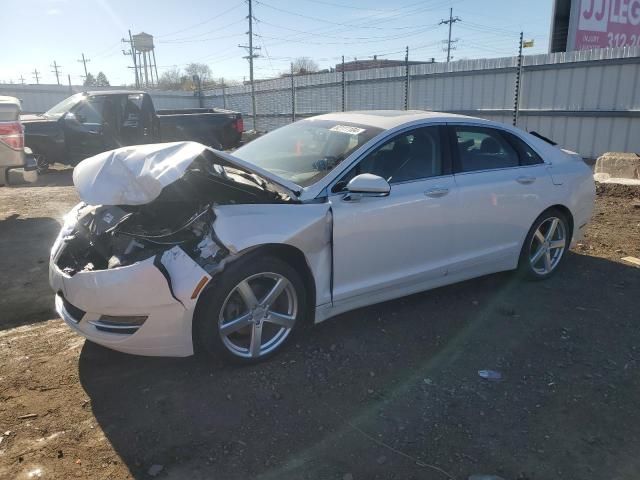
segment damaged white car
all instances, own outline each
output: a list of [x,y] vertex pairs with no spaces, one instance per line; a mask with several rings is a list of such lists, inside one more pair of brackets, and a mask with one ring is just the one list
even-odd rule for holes
[[590,170],[577,155],[559,149],[544,139],[504,125],[463,116],[410,111],[376,111],[330,114],[306,119],[276,130],[235,151],[233,156],[192,142],[127,147],[97,155],[77,165],[73,180],[82,201],[68,214],[50,255],[50,281],[59,313],[68,325],[91,341],[124,352],[147,355],[188,356],[198,350],[244,362],[260,361],[279,350],[306,319],[318,322],[345,311],[494,272],[519,268],[530,277],[544,279],[556,271],[571,243],[580,238],[593,209],[594,186]]

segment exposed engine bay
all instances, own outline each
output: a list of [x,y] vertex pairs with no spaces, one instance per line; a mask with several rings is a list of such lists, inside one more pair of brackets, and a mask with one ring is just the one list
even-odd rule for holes
[[220,261],[230,253],[217,238],[213,230],[215,218],[214,207],[218,205],[298,203],[294,199],[274,188],[260,177],[236,168],[214,163],[206,150],[191,165],[178,180],[163,188],[160,194],[151,203],[139,205],[94,206],[82,204],[75,209],[74,228],[61,239],[64,245],[55,261],[59,269],[71,276],[80,271],[105,270],[129,265],[161,253],[175,246],[179,247],[206,270],[213,273]]

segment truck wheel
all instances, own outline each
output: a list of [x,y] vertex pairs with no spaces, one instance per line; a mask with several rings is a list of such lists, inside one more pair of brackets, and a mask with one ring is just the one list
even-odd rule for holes
[[40,175],[48,172],[49,168],[49,163],[45,155],[41,154],[34,153],[34,157],[36,158],[38,175]]
[[296,270],[284,261],[274,257],[252,257],[250,261],[240,261],[228,267],[205,294],[203,308],[198,309],[198,316],[194,320],[194,341],[198,351],[208,356],[221,357],[236,363],[247,364],[257,363],[270,357],[282,349],[302,323],[307,307],[307,296],[304,284]]

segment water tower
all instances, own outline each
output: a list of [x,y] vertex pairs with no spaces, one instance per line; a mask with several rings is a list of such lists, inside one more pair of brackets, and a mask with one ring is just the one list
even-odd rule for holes
[[141,33],[133,35],[132,39],[133,47],[133,54],[137,56],[137,66],[140,71],[139,76],[141,85],[144,81],[144,87],[154,86],[154,72],[155,74],[155,83],[158,84],[158,78],[154,45],[153,40],[153,36],[142,31]]

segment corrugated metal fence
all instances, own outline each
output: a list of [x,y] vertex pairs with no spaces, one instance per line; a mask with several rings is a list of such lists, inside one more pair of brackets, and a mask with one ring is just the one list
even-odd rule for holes
[[[408,83],[406,67],[397,67],[345,72],[344,79],[340,72],[306,75],[257,82],[256,87],[257,126],[259,130],[270,130],[291,122],[295,118],[342,110],[344,88],[344,110],[383,109],[405,109],[405,100],[409,109],[420,109],[468,114],[507,123],[512,123],[517,57],[469,60],[409,66]],[[527,130],[534,130],[589,158],[594,158],[606,151],[640,152],[640,48],[633,47],[529,56],[524,57],[518,126]],[[223,107],[242,112],[245,116],[245,128],[252,128],[250,88],[247,84],[204,92],[207,106]]]
[[[71,95],[80,92],[87,90],[88,88],[79,86],[45,85],[28,85],[0,84],[0,95],[6,95],[15,97],[21,99],[22,108],[25,113],[40,113],[44,112]],[[166,91],[148,90],[151,96],[157,109],[187,108],[195,108],[199,106],[199,99],[189,92],[177,91],[178,92]],[[124,87],[99,88],[91,87],[90,90],[112,90],[121,89]]]
[[[257,126],[259,130],[271,130],[299,118],[335,111],[346,110],[384,109],[419,109],[468,114],[507,123],[512,123],[517,57],[465,60],[448,63],[411,65],[407,74],[405,67],[396,67],[344,72],[323,73],[267,80],[256,82]],[[519,126],[527,130],[534,130],[589,158],[595,158],[605,151],[640,152],[640,47],[622,48],[528,56],[524,57]],[[52,85],[0,85],[0,95],[9,95],[21,98],[25,112],[43,112],[65,98],[83,88]],[[245,115],[245,128],[252,129],[250,88],[247,84],[204,91],[204,105],[240,111]],[[193,108],[199,106],[199,99],[188,92],[149,91],[157,108]]]

